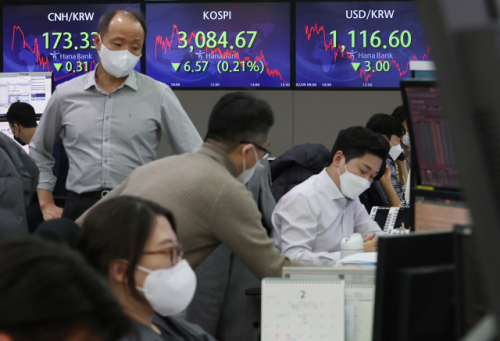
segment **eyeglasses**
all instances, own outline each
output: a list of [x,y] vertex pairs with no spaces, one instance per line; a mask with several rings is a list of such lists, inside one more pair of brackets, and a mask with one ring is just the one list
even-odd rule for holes
[[183,259],[184,253],[184,248],[182,244],[178,243],[166,249],[157,251],[146,251],[141,254],[148,255],[162,254],[170,258],[173,266]]
[[250,144],[254,145],[257,149],[261,150],[264,154],[263,155],[262,160],[266,160],[271,154],[272,153],[268,150],[262,147],[255,143],[242,140],[240,141],[238,141],[242,144]]

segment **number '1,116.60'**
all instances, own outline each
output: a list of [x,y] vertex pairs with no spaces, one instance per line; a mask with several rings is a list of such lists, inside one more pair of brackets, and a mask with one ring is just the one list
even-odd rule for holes
[[[390,35],[388,41],[389,47],[396,48],[400,45],[406,48],[410,46],[412,40],[411,33],[406,30],[402,31],[398,36],[399,30],[394,30]],[[371,34],[369,43],[372,48],[379,48],[382,44],[382,39],[378,36],[381,31],[377,30]],[[362,38],[362,47],[365,48],[367,47],[367,32],[368,31],[364,30],[358,33]],[[356,47],[356,39],[355,30],[352,30],[347,33],[351,36],[351,46],[352,48]],[[330,35],[332,35],[333,46],[337,48],[337,31],[335,30],[330,32]],[[386,45],[383,46],[386,48]]]

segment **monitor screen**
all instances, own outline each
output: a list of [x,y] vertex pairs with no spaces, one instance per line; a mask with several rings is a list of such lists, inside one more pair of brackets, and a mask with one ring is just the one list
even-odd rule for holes
[[25,102],[31,104],[37,114],[41,114],[44,112],[52,93],[52,73],[48,72],[35,72],[31,73],[0,73],[0,117],[5,116],[11,104],[18,101]]
[[174,88],[178,87],[189,88],[247,87],[262,88],[290,88],[290,3],[159,3],[146,4],[146,13],[149,32],[146,47],[146,74]]
[[[0,133],[2,133],[14,140],[14,137],[12,133],[8,122],[4,121],[2,122],[0,122]],[[25,152],[29,154],[29,145],[22,146],[19,144],[18,144]],[[37,120],[37,123],[39,123],[39,120]]]
[[[3,72],[22,72],[49,71],[54,73],[55,85],[94,69],[99,57],[93,42],[93,34],[97,32],[99,18],[109,9],[120,5],[98,4],[76,5],[67,5],[3,6]],[[139,4],[126,4],[125,7],[140,10]],[[140,62],[134,70],[140,71]]]
[[456,189],[460,189],[459,176],[449,126],[444,117],[444,112],[439,100],[439,90],[433,86],[419,86],[416,81],[414,86],[413,83],[407,83],[404,89],[405,100],[408,106],[411,121],[410,124],[411,129],[410,133],[414,144],[412,148],[416,155],[420,180],[419,185]]
[[423,27],[419,21],[416,6],[413,2],[383,2],[354,1],[350,2],[306,2],[296,3],[296,86],[302,88],[383,88],[398,87],[401,79],[412,77],[408,64],[413,60],[429,60],[431,50],[424,37]]
[[485,284],[480,270],[481,266],[479,259],[478,250],[473,236],[474,230],[469,226],[457,226],[455,229],[455,240],[454,244],[457,264],[457,319],[457,326],[459,330],[458,337],[462,337],[474,327],[488,312],[488,302],[485,289]]
[[465,202],[424,196],[415,196],[414,207],[415,210],[414,215],[415,232],[428,231],[449,231],[453,230],[454,226],[458,224],[471,224],[472,220],[470,212]]
[[[453,236],[451,232],[438,232],[436,233],[417,233],[401,236],[383,236],[379,238],[377,267],[376,272],[375,299],[373,334],[373,341],[430,340],[451,340],[447,337],[454,332],[451,325],[452,317],[453,277],[448,265],[453,265],[454,260],[453,249]],[[420,276],[419,286],[413,285],[412,280],[419,273],[425,276]],[[445,274],[444,280],[437,286],[435,275]],[[401,334],[409,331],[413,332],[413,337],[409,338],[405,337]],[[417,305],[411,303],[417,301]]]

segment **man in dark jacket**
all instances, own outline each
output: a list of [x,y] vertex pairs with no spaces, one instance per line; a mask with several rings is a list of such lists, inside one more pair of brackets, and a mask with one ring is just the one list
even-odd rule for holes
[[[20,144],[24,146],[29,144],[36,131],[37,127],[36,114],[34,109],[29,103],[19,102],[14,103],[10,106],[6,116],[15,140]],[[57,178],[55,186],[53,191],[53,195],[56,206],[60,207],[61,213],[64,206],[67,193],[65,185],[69,167],[69,162],[61,139],[60,137],[54,145],[52,155],[55,161],[52,171]],[[27,209],[27,216],[29,232],[33,232],[44,219],[36,193]]]
[[294,147],[275,159],[271,164],[272,186],[272,193],[277,203],[281,197],[294,187],[306,180],[311,176],[320,173],[328,164],[330,156],[330,151],[324,145],[320,144],[306,143]]
[[38,181],[39,172],[35,163],[11,138],[4,134],[0,134],[0,233],[0,237],[19,234],[28,234],[26,215],[26,208],[30,202],[35,192]]

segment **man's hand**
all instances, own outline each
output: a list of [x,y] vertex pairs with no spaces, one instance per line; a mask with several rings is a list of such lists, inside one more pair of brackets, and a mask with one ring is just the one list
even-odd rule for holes
[[61,218],[63,211],[63,209],[56,206],[53,198],[52,191],[45,189],[38,188],[37,191],[41,210],[43,214],[43,217],[45,221],[53,219]]
[[61,218],[63,211],[63,209],[59,207],[54,204],[47,204],[47,205],[42,208],[41,209],[43,214],[43,218],[46,222],[48,220]]
[[371,241],[375,238],[376,234],[374,231],[371,235],[364,237],[364,242],[368,242]]
[[382,185],[386,184],[387,185],[391,185],[392,187],[391,178],[391,174],[389,166],[386,166],[385,172],[384,172],[383,176],[379,180]]
[[369,241],[365,242],[364,245],[364,252],[377,252],[378,250],[378,239],[375,239],[377,240]]
[[378,250],[378,240],[372,240],[375,238],[376,234],[375,232],[370,235],[364,238],[364,252],[377,252]]

